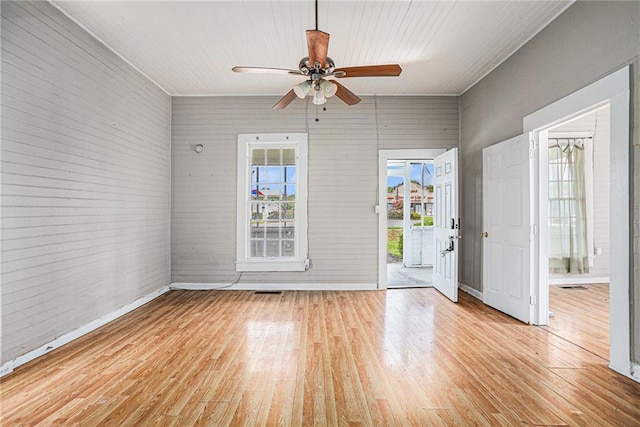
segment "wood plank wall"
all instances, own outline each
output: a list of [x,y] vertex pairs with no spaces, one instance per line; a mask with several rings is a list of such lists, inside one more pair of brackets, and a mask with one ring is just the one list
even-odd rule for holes
[[169,284],[170,279],[170,97],[47,2],[6,2],[1,3],[2,63],[2,145],[1,149],[2,265],[2,364]]
[[[309,132],[308,219],[310,270],[302,273],[244,273],[241,282],[288,283],[377,283],[377,215],[373,212],[377,201],[378,149],[450,148],[458,145],[458,99],[454,97],[380,97],[364,96],[360,104],[349,108],[336,99],[329,100],[326,112],[307,101],[297,99],[286,110],[274,111],[270,109],[279,97],[173,97],[172,125],[172,282],[230,283],[239,277],[235,270],[236,186],[236,139],[238,133],[264,133]],[[196,155],[194,146],[202,143],[205,151]],[[320,121],[315,123],[316,110]]]

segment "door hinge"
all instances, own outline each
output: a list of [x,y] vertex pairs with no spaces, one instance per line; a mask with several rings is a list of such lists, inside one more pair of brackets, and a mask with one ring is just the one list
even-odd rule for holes
[[537,297],[533,295],[531,295],[530,298],[530,305],[536,305],[537,303]]
[[535,153],[537,146],[535,139],[530,139],[529,144],[529,157],[530,159],[534,159],[535,157]]
[[530,233],[533,237],[534,236],[537,234],[537,225],[531,225],[530,228]]

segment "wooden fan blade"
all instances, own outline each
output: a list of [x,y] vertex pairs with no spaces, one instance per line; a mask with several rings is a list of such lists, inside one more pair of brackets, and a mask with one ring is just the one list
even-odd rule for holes
[[339,78],[354,77],[365,77],[388,76],[397,76],[401,74],[402,68],[397,64],[391,64],[387,65],[380,65],[362,66],[338,68],[334,70],[335,77]]
[[332,83],[337,85],[337,90],[335,95],[348,105],[354,105],[360,103],[361,99],[348,89],[341,84],[333,80]]
[[232,71],[240,73],[251,73],[274,74],[291,74],[300,75],[303,73],[298,70],[286,69],[279,68],[259,67],[253,67],[237,66],[232,68]]
[[306,33],[308,49],[308,61],[310,66],[313,67],[315,62],[319,62],[321,68],[325,68],[327,55],[328,54],[329,34],[318,30],[307,30]]
[[272,109],[277,110],[286,108],[296,97],[296,95],[293,89],[292,89],[277,102],[272,108]]

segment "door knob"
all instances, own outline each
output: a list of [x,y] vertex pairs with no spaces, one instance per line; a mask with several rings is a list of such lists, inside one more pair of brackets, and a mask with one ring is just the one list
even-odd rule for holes
[[484,232],[479,235],[484,238],[488,238],[488,232]]

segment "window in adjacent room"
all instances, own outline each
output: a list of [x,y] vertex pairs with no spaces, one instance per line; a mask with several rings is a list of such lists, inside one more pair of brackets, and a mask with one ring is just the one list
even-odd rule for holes
[[593,265],[593,154],[592,137],[574,133],[554,135],[550,133],[549,138],[549,242],[549,264],[551,273],[589,273],[589,267]]

